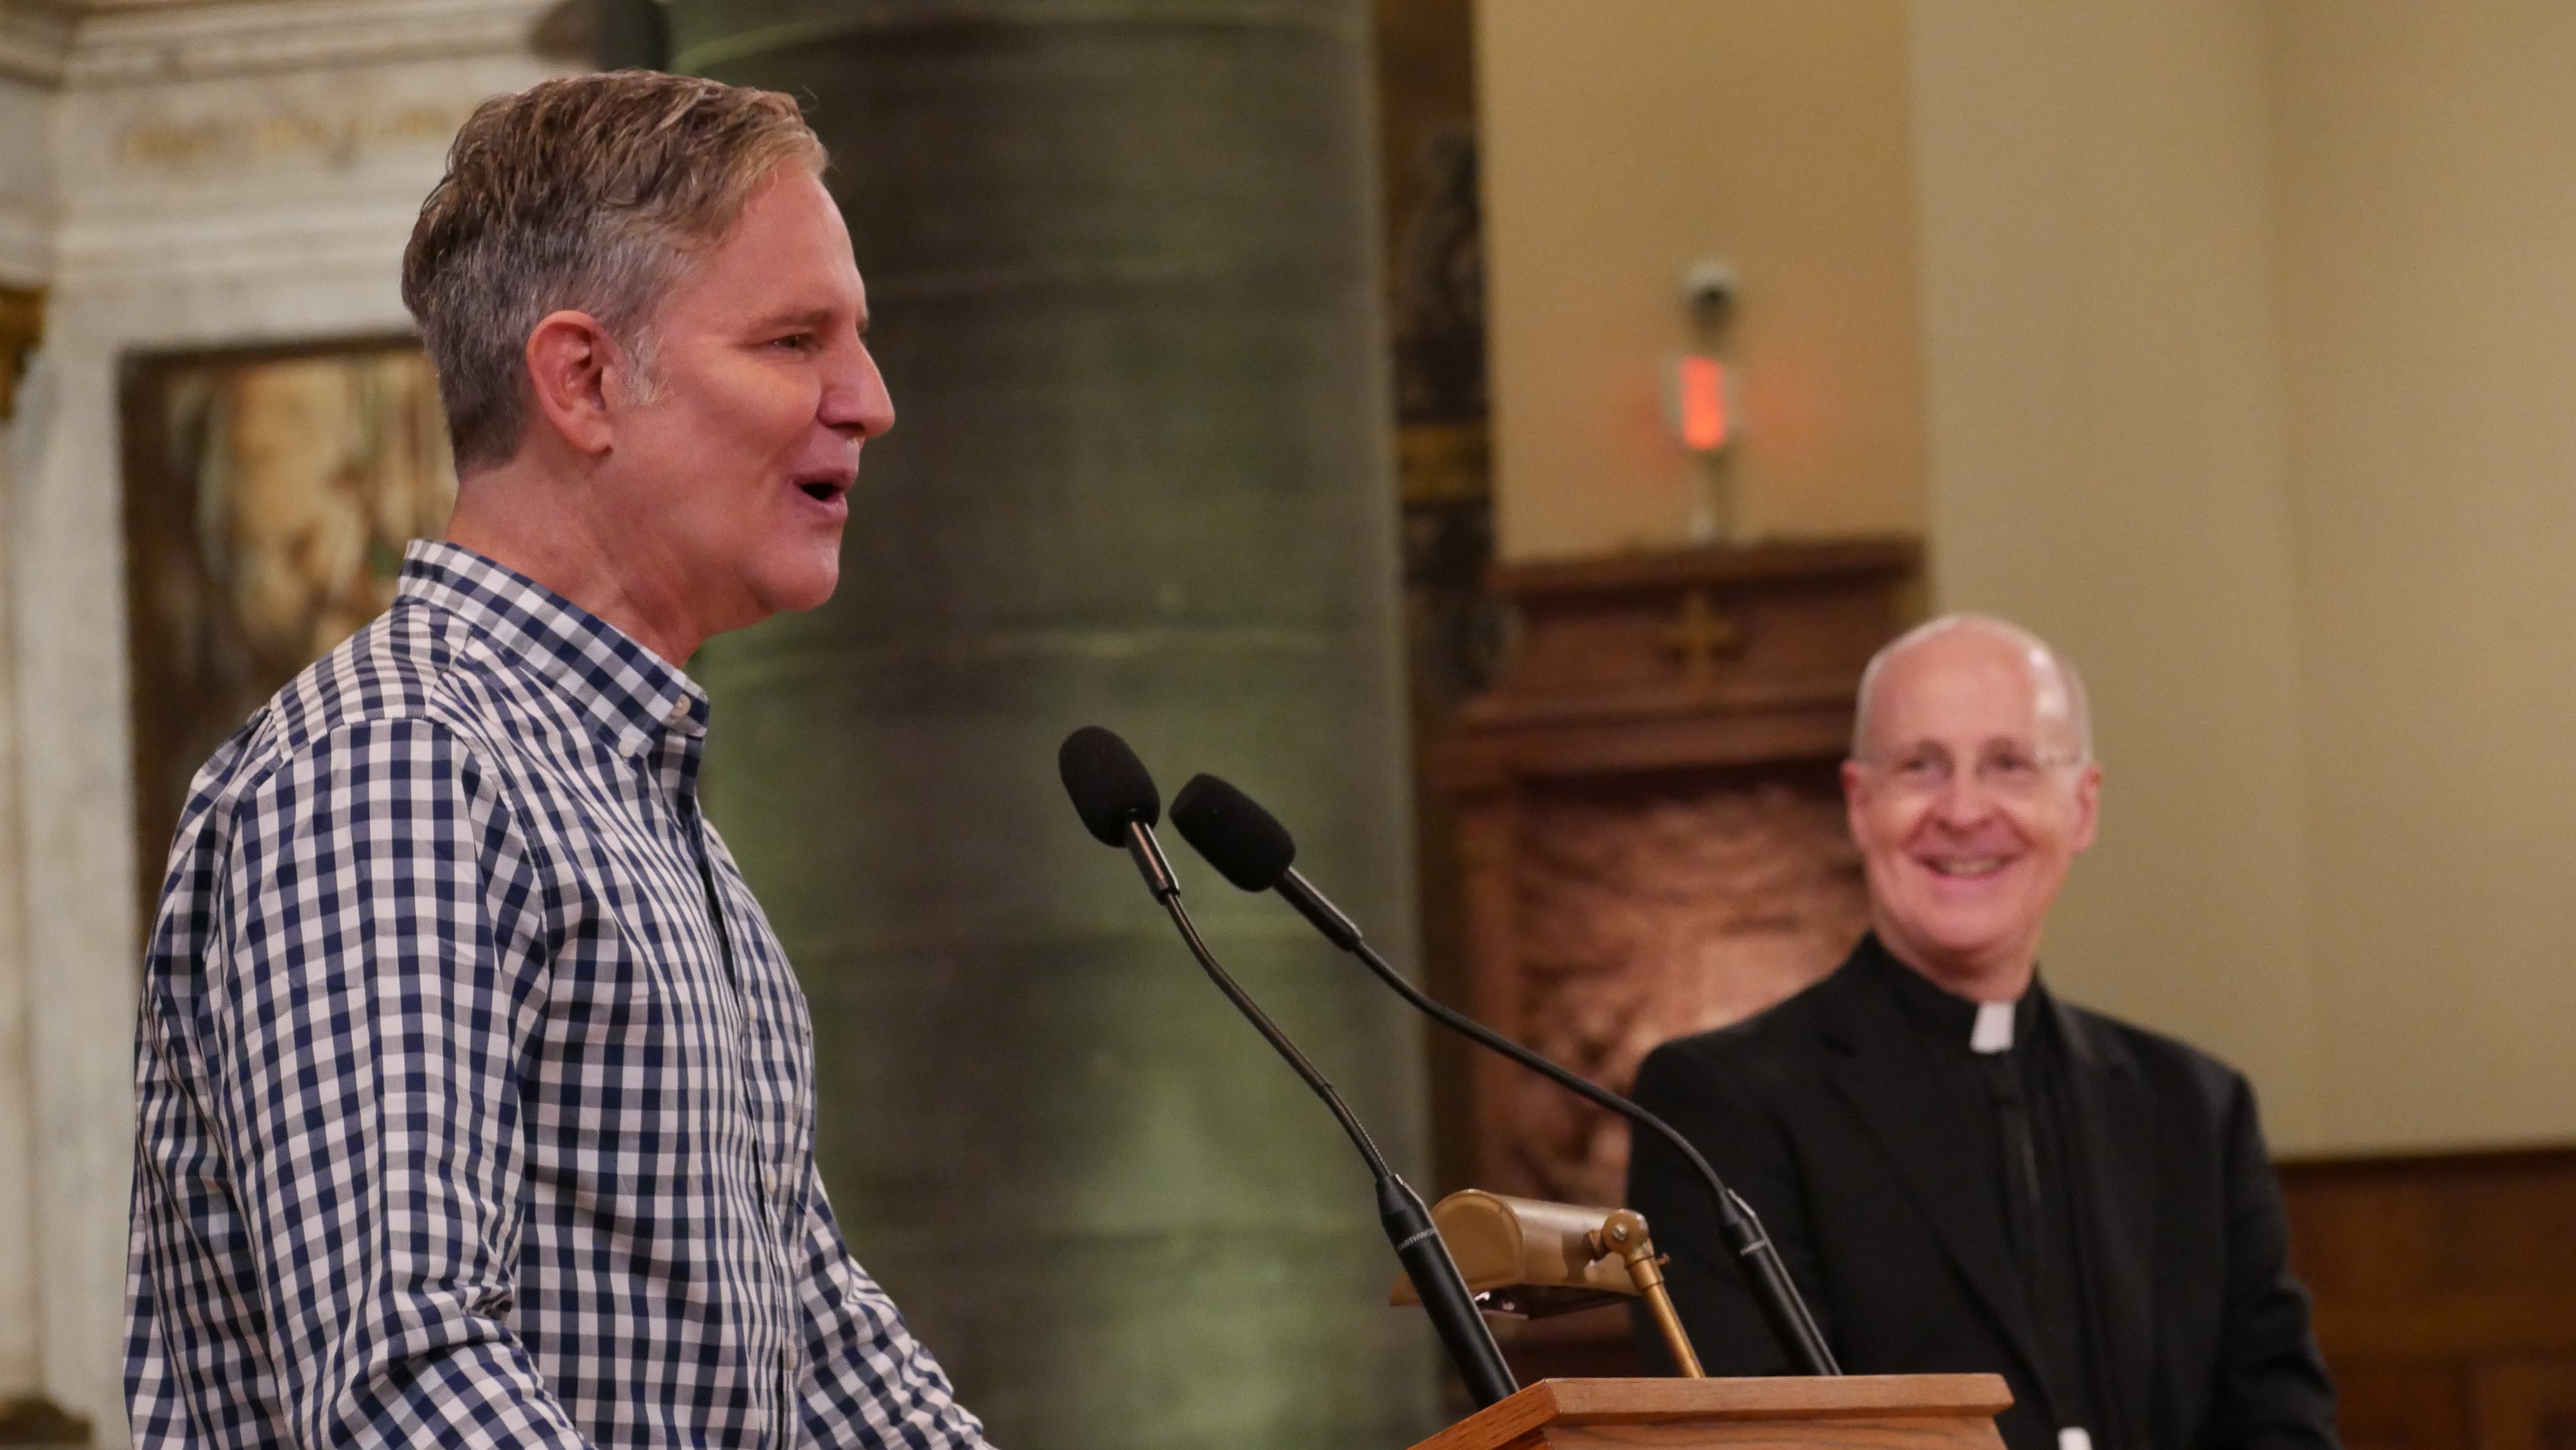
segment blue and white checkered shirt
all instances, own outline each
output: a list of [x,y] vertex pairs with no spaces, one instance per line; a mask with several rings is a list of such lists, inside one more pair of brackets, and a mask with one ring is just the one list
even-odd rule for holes
[[707,699],[685,676],[601,621],[530,581],[451,544],[414,544],[392,609],[282,690],[199,774],[181,822],[150,943],[138,1048],[139,1122],[127,1374],[137,1445],[976,1446],[982,1432],[884,1294],[848,1254],[814,1169],[811,1031],[804,1000],[769,924],[697,804]]

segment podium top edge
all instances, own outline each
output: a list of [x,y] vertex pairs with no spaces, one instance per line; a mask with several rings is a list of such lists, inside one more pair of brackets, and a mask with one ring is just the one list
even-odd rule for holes
[[1557,1379],[1530,1388],[1549,1388],[1558,1420],[1595,1421],[1672,1414],[1705,1414],[1728,1418],[1766,1418],[1774,1415],[1945,1414],[1995,1415],[2014,1402],[2000,1374],[1930,1375],[1744,1378]]
[[1415,1450],[1462,1450],[1511,1445],[1542,1425],[1810,1419],[1912,1418],[1981,1422],[1991,1436],[1991,1418],[2014,1402],[2000,1374],[1947,1375],[1739,1378],[1552,1379],[1538,1382],[1421,1442]]

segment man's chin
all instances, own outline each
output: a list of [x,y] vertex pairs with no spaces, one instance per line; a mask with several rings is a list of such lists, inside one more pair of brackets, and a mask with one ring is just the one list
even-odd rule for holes
[[830,600],[837,588],[837,573],[793,594],[781,605],[781,609],[788,612],[801,612],[819,608]]
[[2032,885],[2028,858],[2016,858],[1980,875],[1948,874],[1914,862],[1908,866],[1906,887],[1916,915],[1928,923],[1951,922],[1980,924],[1972,930],[1981,930],[1989,924],[2004,923],[2007,930],[2018,921],[2030,898]]
[[1917,911],[1901,917],[1890,914],[1892,933],[1915,952],[1949,970],[1971,969],[2008,955],[2011,945],[2026,935],[2018,916],[2001,910],[1962,911],[1955,909]]
[[756,593],[766,614],[809,611],[827,603],[836,590],[839,574],[839,558],[837,548],[822,558],[800,561],[796,566],[776,571],[762,581]]

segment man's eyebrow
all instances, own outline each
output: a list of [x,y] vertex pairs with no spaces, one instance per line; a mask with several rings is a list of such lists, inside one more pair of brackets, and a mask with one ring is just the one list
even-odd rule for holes
[[[819,307],[770,315],[759,320],[756,326],[758,330],[765,331],[785,329],[808,330],[820,327],[830,322],[835,317],[835,308]],[[865,331],[865,317],[860,318],[860,331]]]

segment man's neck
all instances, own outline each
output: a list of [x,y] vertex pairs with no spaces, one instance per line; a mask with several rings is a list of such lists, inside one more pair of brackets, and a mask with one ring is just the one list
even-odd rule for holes
[[2036,975],[2036,943],[1990,954],[1944,953],[1910,941],[1890,923],[1878,920],[1873,925],[1881,945],[1901,964],[1953,996],[1977,1003],[2018,1001],[2028,990]]
[[614,524],[600,504],[594,481],[576,468],[551,467],[524,449],[521,455],[462,479],[445,538],[539,583],[622,632],[674,667],[684,667],[708,633],[681,605],[675,591],[653,585],[654,572],[631,558],[633,536],[611,537]]

